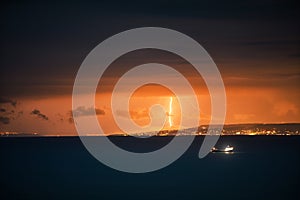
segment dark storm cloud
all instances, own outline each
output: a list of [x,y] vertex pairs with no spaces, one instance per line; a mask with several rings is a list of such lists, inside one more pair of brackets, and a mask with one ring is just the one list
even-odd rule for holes
[[11,118],[7,117],[0,116],[0,123],[5,124],[9,124],[10,123],[10,119]]
[[300,59],[300,53],[296,53],[294,54],[290,54],[289,57],[294,58],[296,58]]
[[8,98],[2,97],[0,97],[0,104],[6,104],[7,103],[13,106],[14,107],[16,107],[17,102]]
[[210,1],[188,0],[187,1],[177,0],[172,1],[166,0],[161,1],[155,0],[157,1],[150,1],[146,2],[142,1],[123,1],[120,6],[116,6],[112,0],[111,4],[106,4],[107,7],[115,10],[119,12],[123,12],[138,13],[145,15],[156,15],[172,17],[199,17],[209,19],[213,18],[217,19],[222,18],[271,18],[294,17],[299,15],[296,6],[296,1],[270,0],[260,0],[262,1],[249,0],[239,1],[241,0],[221,1]]
[[[8,124],[12,121],[10,120],[14,120],[16,116],[15,115],[15,110],[17,103],[18,102],[11,99],[3,97],[0,97],[0,105],[6,108],[0,108],[0,115],[1,113],[0,119],[0,123],[4,124]],[[13,108],[8,108],[11,106],[13,106]]]
[[[259,62],[263,60],[267,61],[275,68],[280,68],[285,59],[289,58],[292,67],[299,63],[299,56],[289,56],[293,55],[299,55],[299,46],[297,42],[293,45],[290,41],[299,41],[298,8],[295,1],[274,0],[246,1],[237,0],[231,1],[200,1],[196,0],[178,1],[111,1],[77,2],[60,2],[58,7],[56,3],[47,2],[7,3],[2,5],[0,9],[0,23],[2,28],[0,34],[0,56],[1,60],[0,79],[0,92],[7,96],[42,96],[71,94],[74,80],[77,70],[87,54],[98,44],[112,35],[128,29],[147,26],[165,27],[180,31],[194,38],[207,49],[223,72],[230,70],[240,75],[242,70],[253,70],[262,68],[259,63],[247,64],[249,60]],[[252,55],[260,55],[261,57],[253,59]],[[260,48],[268,44],[268,48]],[[242,61],[235,65],[236,60]]]
[[5,125],[10,123],[10,121],[14,119],[14,115],[15,111],[13,110],[8,110],[7,105],[3,105],[3,104],[7,104],[14,107],[15,109],[17,102],[11,99],[3,97],[0,97],[0,104],[2,104],[1,106],[7,107],[5,108],[0,108],[0,112],[1,114],[0,119],[0,123],[5,124]]
[[294,45],[299,46],[300,44],[300,40],[296,39],[292,39],[288,40],[274,40],[254,41],[246,42],[243,44],[247,45],[260,46],[269,46],[286,45]]
[[44,120],[49,120],[49,119],[46,115],[42,114],[39,110],[35,109],[29,114],[35,115],[40,118]]

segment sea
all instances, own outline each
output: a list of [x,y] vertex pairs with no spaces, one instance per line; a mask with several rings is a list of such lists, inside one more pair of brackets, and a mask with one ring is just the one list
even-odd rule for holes
[[[177,161],[162,169],[153,172],[136,174],[121,172],[110,168],[96,160],[85,148],[78,137],[0,137],[0,199],[7,199],[97,199],[137,199],[141,200],[146,199],[156,200],[161,199],[223,199],[256,199],[300,199],[300,136],[221,136],[216,146],[232,145],[235,149],[232,154],[220,153],[209,153],[205,158],[199,159],[198,154],[204,136],[197,136],[190,147]],[[153,137],[146,142],[138,142],[135,137],[110,137],[112,142],[132,151],[141,152],[160,147],[168,143],[173,137]]]

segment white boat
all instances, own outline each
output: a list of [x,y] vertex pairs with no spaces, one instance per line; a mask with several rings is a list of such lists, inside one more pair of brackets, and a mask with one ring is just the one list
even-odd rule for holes
[[229,145],[227,145],[225,149],[218,149],[214,147],[211,149],[211,152],[233,152],[234,147]]

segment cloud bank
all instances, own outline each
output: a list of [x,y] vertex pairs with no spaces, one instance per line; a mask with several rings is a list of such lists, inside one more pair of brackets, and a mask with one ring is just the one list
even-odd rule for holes
[[94,114],[95,111],[96,115],[105,115],[105,111],[101,109],[95,108],[95,109],[92,107],[85,108],[84,106],[81,106],[72,111],[73,115],[77,117],[78,116],[90,116]]
[[49,120],[49,119],[46,115],[42,114],[39,110],[35,109],[29,114],[35,115],[39,118],[43,119],[44,120]]
[[77,108],[74,110],[70,110],[72,111],[68,112],[69,117],[68,119],[69,123],[74,123],[74,121],[73,116],[77,117],[88,116],[92,116],[95,112],[97,116],[98,115],[105,115],[105,111],[103,109],[95,108],[95,109],[92,107],[85,108],[84,106],[81,106]]

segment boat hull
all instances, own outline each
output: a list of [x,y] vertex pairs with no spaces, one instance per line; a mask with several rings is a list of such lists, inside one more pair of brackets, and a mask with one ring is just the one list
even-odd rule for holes
[[214,147],[211,149],[211,152],[223,152],[224,153],[233,152],[234,147],[233,149],[233,147],[228,145],[227,147],[223,149],[219,149]]
[[227,150],[229,151],[221,150],[211,150],[211,152],[223,152],[224,153],[229,152],[233,152],[233,150]]

